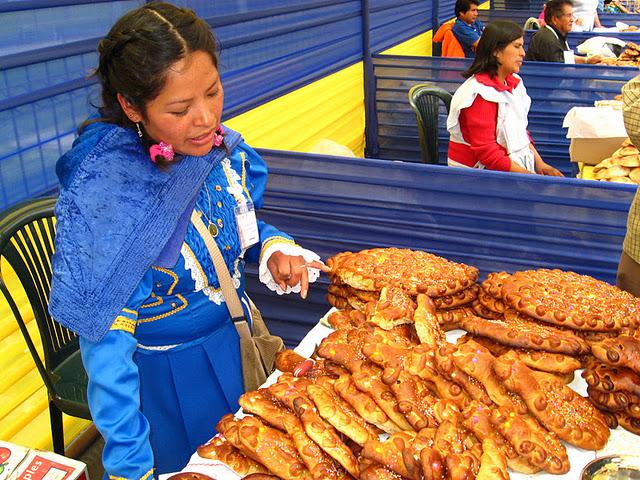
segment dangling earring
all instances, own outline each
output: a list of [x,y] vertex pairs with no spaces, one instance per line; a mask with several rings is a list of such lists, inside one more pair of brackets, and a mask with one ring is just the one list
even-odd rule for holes
[[137,133],[140,139],[141,138],[143,137],[143,133],[142,131],[139,123],[135,123],[137,129]]

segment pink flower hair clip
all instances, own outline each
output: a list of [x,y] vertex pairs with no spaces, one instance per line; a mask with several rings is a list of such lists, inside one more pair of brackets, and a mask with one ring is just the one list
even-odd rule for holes
[[219,125],[217,129],[215,130],[213,138],[213,143],[214,147],[219,147],[223,144],[225,132],[222,125]]
[[162,141],[158,144],[155,144],[150,147],[149,151],[152,162],[156,163],[157,156],[161,156],[165,158],[169,161],[173,160],[175,153],[172,145],[166,143]]

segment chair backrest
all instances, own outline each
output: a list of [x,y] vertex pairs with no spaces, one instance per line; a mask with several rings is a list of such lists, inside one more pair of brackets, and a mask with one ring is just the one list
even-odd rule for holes
[[25,291],[39,329],[44,352],[44,364],[40,359],[37,350],[18,307],[15,297],[6,284],[6,271],[1,270],[3,263],[0,262],[0,290],[5,297],[22,332],[39,371],[49,391],[54,391],[55,378],[52,377],[52,371],[79,348],[78,337],[72,332],[53,320],[47,310],[52,274],[51,259],[54,250],[55,222],[54,214],[55,198],[41,198],[21,203],[0,214],[0,257],[11,266]]
[[409,102],[415,113],[418,127],[420,142],[422,159],[423,163],[434,164],[438,162],[438,132],[439,102],[442,101],[446,108],[446,112],[449,112],[452,96],[452,94],[434,84],[416,84],[409,90],[408,94]]

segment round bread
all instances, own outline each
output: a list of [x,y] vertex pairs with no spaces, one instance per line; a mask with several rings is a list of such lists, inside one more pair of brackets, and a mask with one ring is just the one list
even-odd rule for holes
[[629,178],[636,183],[640,184],[640,168],[634,168],[629,174]]
[[402,288],[409,295],[424,293],[431,297],[439,297],[455,294],[473,285],[478,279],[478,268],[454,262],[426,252],[395,248],[373,248],[356,253],[342,252],[327,260],[327,264],[331,269],[330,275],[333,283],[346,284],[358,290],[377,291],[386,286],[394,286]]
[[568,271],[541,269],[516,272],[504,281],[503,290],[505,303],[524,314],[545,322],[579,330],[604,331],[619,330],[626,327],[637,328],[640,324],[640,299],[616,287],[592,277]]
[[215,478],[201,473],[193,472],[181,472],[171,476],[166,480],[216,480]]
[[629,167],[633,168],[636,167],[640,167],[640,155],[636,154],[627,156],[614,158],[612,163],[615,165],[619,165],[625,167]]
[[628,145],[620,148],[613,153],[612,157],[622,157],[626,156],[635,155],[639,153],[637,148],[636,147],[632,145]]
[[610,167],[606,168],[603,168],[598,170],[594,175],[596,180],[605,180],[611,177],[611,175],[609,175],[608,171]]
[[375,302],[379,299],[380,293],[379,291],[372,291],[360,290],[353,288],[348,285],[344,284],[340,285],[332,284],[328,288],[328,292],[336,296],[341,297],[347,299],[350,297],[354,297],[366,303],[371,301]]
[[630,184],[636,184],[636,182],[635,182],[628,177],[610,177],[612,178],[604,179],[605,181],[621,183]]
[[595,175],[596,179],[600,180],[605,179],[609,179],[615,177],[624,177],[628,176],[631,170],[630,168],[624,167],[617,165],[598,171]]
[[609,167],[613,166],[613,159],[614,158],[610,157],[604,159],[596,165],[593,168],[593,172],[595,173],[603,169],[609,168]]
[[243,480],[275,480],[280,479],[280,477],[273,475],[269,474],[255,473],[243,477]]

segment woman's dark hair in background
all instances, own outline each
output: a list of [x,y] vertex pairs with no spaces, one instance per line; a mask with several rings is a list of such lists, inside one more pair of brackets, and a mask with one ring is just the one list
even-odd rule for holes
[[488,73],[491,77],[496,76],[499,64],[496,57],[496,53],[502,50],[512,42],[524,36],[524,30],[517,24],[510,21],[494,21],[487,25],[482,34],[477,47],[475,57],[471,67],[462,74],[463,77],[468,78],[477,73]]
[[[118,92],[146,118],[146,105],[158,96],[164,87],[169,67],[189,54],[196,51],[208,52],[214,65],[218,67],[217,44],[209,25],[191,10],[162,2],[152,2],[129,12],[119,19],[98,45],[99,63],[95,73],[102,88],[102,105],[98,108],[102,118],[92,121],[99,121],[111,123],[137,131],[137,127],[124,113],[117,99]],[[152,141],[143,131],[143,142],[147,148]],[[157,162],[160,167],[166,166],[167,162],[159,157]],[[86,121],[80,128],[80,132],[87,124]]]

